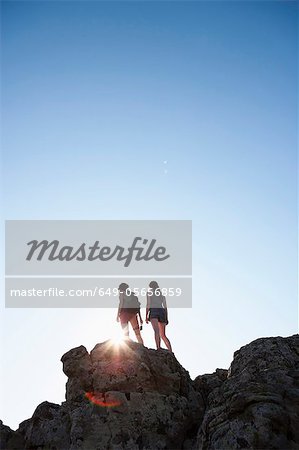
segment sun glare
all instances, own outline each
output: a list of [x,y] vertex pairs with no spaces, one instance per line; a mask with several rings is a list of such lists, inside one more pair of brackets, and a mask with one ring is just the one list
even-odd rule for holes
[[125,341],[125,338],[123,332],[118,328],[116,329],[115,329],[111,338],[111,343],[112,341],[113,346],[117,347],[123,345]]
[[119,346],[123,344],[124,342],[124,337],[121,335],[117,336],[116,336],[112,338],[113,344],[115,346]]

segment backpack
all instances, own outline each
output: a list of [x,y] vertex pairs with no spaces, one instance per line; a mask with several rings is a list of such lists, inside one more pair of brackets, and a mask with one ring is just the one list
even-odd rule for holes
[[141,303],[139,301],[137,296],[133,293],[132,292],[130,296],[125,295],[124,298],[124,308],[130,308],[132,311],[137,313],[140,309],[140,307]]

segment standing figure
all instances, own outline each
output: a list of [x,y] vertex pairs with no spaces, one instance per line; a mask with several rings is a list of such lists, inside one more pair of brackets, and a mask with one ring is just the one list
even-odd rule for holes
[[171,344],[165,333],[165,329],[168,322],[168,314],[166,300],[165,296],[163,296],[160,290],[158,283],[155,281],[151,281],[149,284],[149,289],[147,295],[146,318],[146,323],[151,322],[154,332],[155,336],[155,340],[157,349],[161,348],[161,338],[170,352],[172,352]]
[[138,317],[139,316],[141,325],[143,322],[140,311],[140,304],[137,297],[134,293],[130,291],[129,286],[125,283],[121,283],[119,287],[119,306],[116,320],[120,322],[126,339],[129,339],[129,323],[130,323],[135,333],[138,342],[143,345],[143,340],[141,336],[140,330],[142,329],[142,326],[139,326]]

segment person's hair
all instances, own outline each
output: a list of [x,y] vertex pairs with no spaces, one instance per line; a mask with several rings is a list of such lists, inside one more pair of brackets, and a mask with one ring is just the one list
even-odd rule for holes
[[122,283],[118,286],[120,287],[118,288],[121,293],[125,292],[129,287],[128,284],[124,283]]
[[155,294],[155,295],[158,294],[156,295],[161,295],[160,287],[159,286],[157,282],[155,281],[151,281],[149,284],[149,286]]

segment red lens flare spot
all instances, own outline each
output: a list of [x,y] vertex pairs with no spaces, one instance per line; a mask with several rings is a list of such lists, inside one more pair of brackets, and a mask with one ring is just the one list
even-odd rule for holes
[[114,398],[109,398],[109,400],[106,400],[105,396],[103,393],[89,392],[85,392],[85,397],[92,403],[98,406],[105,407],[113,407],[120,406],[122,402],[112,399]]

